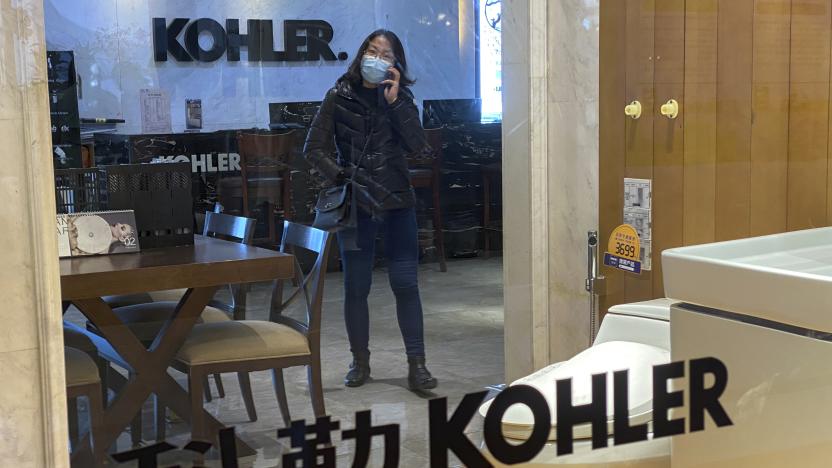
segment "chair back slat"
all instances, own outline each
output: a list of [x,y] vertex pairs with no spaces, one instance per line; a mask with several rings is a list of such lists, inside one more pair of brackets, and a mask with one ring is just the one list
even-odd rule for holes
[[312,252],[320,254],[324,249],[330,235],[328,232],[308,226],[286,222],[281,245],[281,251],[286,251],[284,249],[290,247],[299,247]]
[[424,132],[426,139],[428,143],[432,149],[434,154],[441,153],[443,141],[442,136],[443,129],[440,126],[439,128],[425,129]]
[[[241,243],[248,245],[252,245],[255,224],[256,220],[248,218],[230,215],[218,212],[206,212],[203,235]],[[209,305],[234,315],[235,318],[244,316],[245,298],[246,290],[238,285],[228,285],[231,301],[227,303],[213,298]]]
[[[321,315],[323,300],[324,282],[332,235],[328,232],[311,227],[285,221],[280,251],[286,253],[293,253],[299,249],[307,250],[317,254],[314,266],[306,275],[302,270],[299,262],[295,259],[294,278],[299,288],[291,294],[287,300],[283,299],[284,280],[276,280],[273,288],[270,315],[270,320],[287,325],[305,334],[310,341],[310,346],[319,346],[320,334]],[[296,320],[282,315],[283,309],[302,298],[304,299],[307,323],[303,324]]]
[[206,212],[205,222],[203,231],[203,235],[211,237],[218,237],[227,240],[234,240],[244,244],[251,244],[254,230],[255,220],[253,219],[220,213]]
[[422,168],[426,168],[437,167],[441,167],[443,138],[442,137],[443,128],[439,128],[429,129],[424,130],[425,137],[427,142],[430,147],[429,150],[414,153],[407,155],[408,165],[409,169]]
[[288,167],[291,156],[296,147],[298,135],[297,130],[282,134],[263,134],[238,132],[238,152],[241,158],[241,165],[250,171],[260,169]]

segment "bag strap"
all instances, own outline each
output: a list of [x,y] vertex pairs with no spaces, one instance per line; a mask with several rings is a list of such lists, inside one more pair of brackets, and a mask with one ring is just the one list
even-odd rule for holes
[[354,179],[356,174],[360,168],[360,165],[366,154],[373,131],[373,127],[371,124],[370,130],[366,138],[364,146],[360,155],[356,162],[355,168],[353,169],[353,173],[348,182],[350,189],[349,193],[350,201],[348,209],[349,224],[353,226],[357,226],[358,205],[357,202],[358,182]]
[[355,177],[356,172],[360,169],[360,165],[364,158],[366,154],[374,128],[371,124],[369,132],[366,138],[364,146],[355,165],[355,169],[353,171],[353,176],[349,179],[351,184],[356,184]]

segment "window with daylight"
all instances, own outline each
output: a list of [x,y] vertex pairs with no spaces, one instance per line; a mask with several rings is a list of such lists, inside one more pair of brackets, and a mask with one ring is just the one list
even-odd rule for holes
[[479,55],[478,59],[480,84],[479,91],[482,102],[482,120],[498,121],[502,119],[501,34],[501,0],[478,0],[479,14]]

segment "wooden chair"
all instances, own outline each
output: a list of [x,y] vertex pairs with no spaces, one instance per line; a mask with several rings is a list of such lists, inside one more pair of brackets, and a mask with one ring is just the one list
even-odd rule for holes
[[[185,294],[185,290],[167,290],[148,294],[152,300],[114,308],[114,313],[137,337],[146,346],[150,346],[158,334],[167,318],[173,314],[180,298]],[[255,220],[225,214],[207,212],[203,235],[246,244],[251,244]],[[237,320],[245,317],[245,285],[229,285],[231,303],[212,300],[199,318],[199,323],[209,323],[230,321],[229,312]],[[141,415],[137,415],[131,427],[132,444],[137,445],[141,442]],[[166,422],[162,415],[156,413],[156,438],[161,441],[165,435]],[[217,374],[213,377],[219,398],[225,398],[225,392],[221,377]],[[251,395],[250,383],[246,376],[240,379],[241,392],[245,395]],[[111,297],[111,307],[120,302],[129,302],[130,296]],[[213,397],[206,377],[204,388],[206,400],[211,401]],[[91,332],[100,334],[90,322],[86,327]],[[114,356],[108,356],[114,363],[123,366]],[[255,414],[252,406],[249,414]],[[113,386],[118,387],[118,382],[114,381]],[[246,401],[254,399],[249,396]],[[136,294],[135,299],[141,299]]]
[[[326,413],[322,387],[320,351],[320,332],[324,282],[331,237],[328,232],[285,221],[281,246],[281,252],[294,252],[297,248],[317,253],[317,260],[308,274],[304,275],[299,263],[295,261],[295,278],[299,286],[285,301],[283,295],[284,280],[275,281],[272,297],[269,321],[248,320],[197,324],[177,355],[172,367],[187,374],[192,407],[192,440],[213,440],[214,434],[207,434],[202,416],[202,395],[205,376],[216,373],[236,372],[240,375],[255,371],[272,370],[274,389],[284,422],[287,426],[291,423],[282,369],[295,366],[307,366],[309,389],[315,416],[320,417]],[[304,300],[306,321],[297,320],[283,314],[287,307],[300,299]]]
[[71,440],[74,452],[72,457],[73,461],[89,466],[89,461],[83,461],[83,454],[79,451],[79,447],[84,445],[78,438],[78,428],[77,398],[84,397],[88,398],[90,437],[91,435],[92,463],[97,466],[102,464],[106,447],[102,447],[98,442],[104,429],[102,387],[98,367],[93,359],[84,351],[70,347],[65,347],[65,364],[66,386],[69,414],[69,426],[76,429]]
[[[254,244],[275,247],[278,241],[276,215],[281,214],[284,220],[293,220],[291,188],[291,157],[296,148],[300,132],[292,131],[282,134],[249,133],[238,132],[237,136],[240,159],[241,178],[221,178],[218,187],[218,195],[228,211],[237,212],[248,218],[254,211],[259,212],[264,216],[268,229],[268,237],[254,238]],[[234,210],[235,203],[229,203],[228,198],[241,198],[241,210]]]
[[434,242],[440,262],[440,269],[443,273],[447,271],[444,243],[444,233],[442,221],[440,197],[441,183],[442,148],[442,128],[424,130],[426,138],[433,151],[427,154],[415,154],[408,157],[409,171],[412,187],[417,188],[428,188],[432,191]]
[[491,217],[491,197],[492,187],[495,181],[500,181],[502,174],[501,163],[484,164],[481,168],[482,172],[483,202],[484,207],[483,214],[483,248],[485,257],[489,258],[491,254],[491,236],[497,230],[491,227],[492,222]]

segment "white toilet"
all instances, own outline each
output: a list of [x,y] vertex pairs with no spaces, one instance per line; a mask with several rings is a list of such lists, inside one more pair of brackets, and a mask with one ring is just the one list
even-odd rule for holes
[[[569,360],[553,364],[516,381],[510,385],[524,384],[536,388],[548,402],[553,421],[557,420],[555,406],[555,380],[572,378],[573,405],[591,403],[591,374],[608,373],[608,388],[612,388],[612,371],[628,369],[629,373],[629,402],[630,426],[652,421],[652,366],[670,362],[670,307],[673,302],[667,298],[645,302],[612,306],[604,318],[593,345]],[[526,466],[563,465],[577,467],[670,467],[670,438],[665,438],[612,447],[591,451],[591,425],[575,426],[574,454],[566,456],[556,456],[556,426],[552,425],[549,437],[550,441],[536,458]],[[515,405],[507,410],[502,421],[503,434],[508,439],[525,440],[530,436],[534,420],[531,411],[524,405]],[[613,435],[613,393],[608,391],[608,432]],[[484,417],[492,402],[488,401],[481,406],[479,412]],[[501,466],[497,461],[490,459],[497,466]]]

